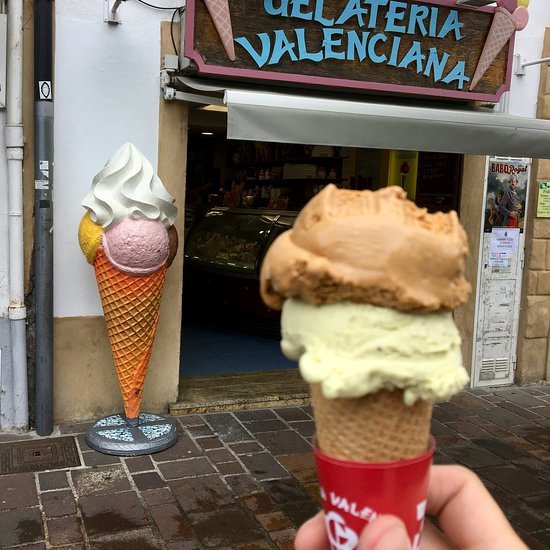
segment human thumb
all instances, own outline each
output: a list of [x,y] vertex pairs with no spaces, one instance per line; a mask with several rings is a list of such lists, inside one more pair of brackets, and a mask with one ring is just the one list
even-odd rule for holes
[[366,526],[362,532],[359,541],[358,550],[411,550],[411,545],[403,522],[396,517],[387,515],[389,516],[381,516]]

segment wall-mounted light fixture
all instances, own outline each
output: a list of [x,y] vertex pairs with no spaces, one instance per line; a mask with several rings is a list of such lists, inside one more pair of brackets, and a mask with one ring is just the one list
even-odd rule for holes
[[117,11],[120,6],[121,2],[125,1],[127,0],[104,0],[104,22],[114,25],[122,23],[118,16]]

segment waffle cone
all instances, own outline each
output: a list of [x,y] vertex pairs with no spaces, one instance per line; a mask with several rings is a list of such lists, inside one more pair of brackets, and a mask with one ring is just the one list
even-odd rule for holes
[[425,401],[418,401],[412,406],[404,405],[403,392],[399,390],[390,391],[384,390],[358,398],[348,399],[339,398],[331,399],[324,398],[320,384],[311,384],[311,395],[315,418],[317,442],[321,451],[329,457],[356,462],[383,462],[396,461],[417,456],[427,451],[429,441],[432,404]]
[[231,61],[235,61],[235,51],[234,47],[232,26],[228,0],[205,0],[205,3],[228,57]]
[[517,30],[515,16],[503,8],[498,7],[495,11],[494,17],[479,60],[469,88],[471,91],[476,86],[505,45]]
[[159,318],[160,302],[165,279],[166,265],[146,276],[134,276],[123,273],[110,263],[100,246],[94,261],[94,267],[113,357],[123,398],[125,414],[127,418],[132,419],[139,417],[139,411],[148,364]]

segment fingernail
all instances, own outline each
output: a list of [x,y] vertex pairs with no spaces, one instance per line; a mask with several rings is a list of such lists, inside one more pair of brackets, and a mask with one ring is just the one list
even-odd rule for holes
[[372,550],[410,550],[411,547],[406,530],[401,524],[397,524],[390,527],[384,532],[384,534],[373,548]]

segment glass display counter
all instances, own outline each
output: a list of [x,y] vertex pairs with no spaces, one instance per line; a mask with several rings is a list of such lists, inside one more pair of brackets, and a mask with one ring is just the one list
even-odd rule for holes
[[186,242],[185,259],[189,267],[240,277],[258,278],[262,259],[269,246],[277,236],[291,227],[298,213],[285,211],[242,209],[216,207],[209,210],[190,232]]

